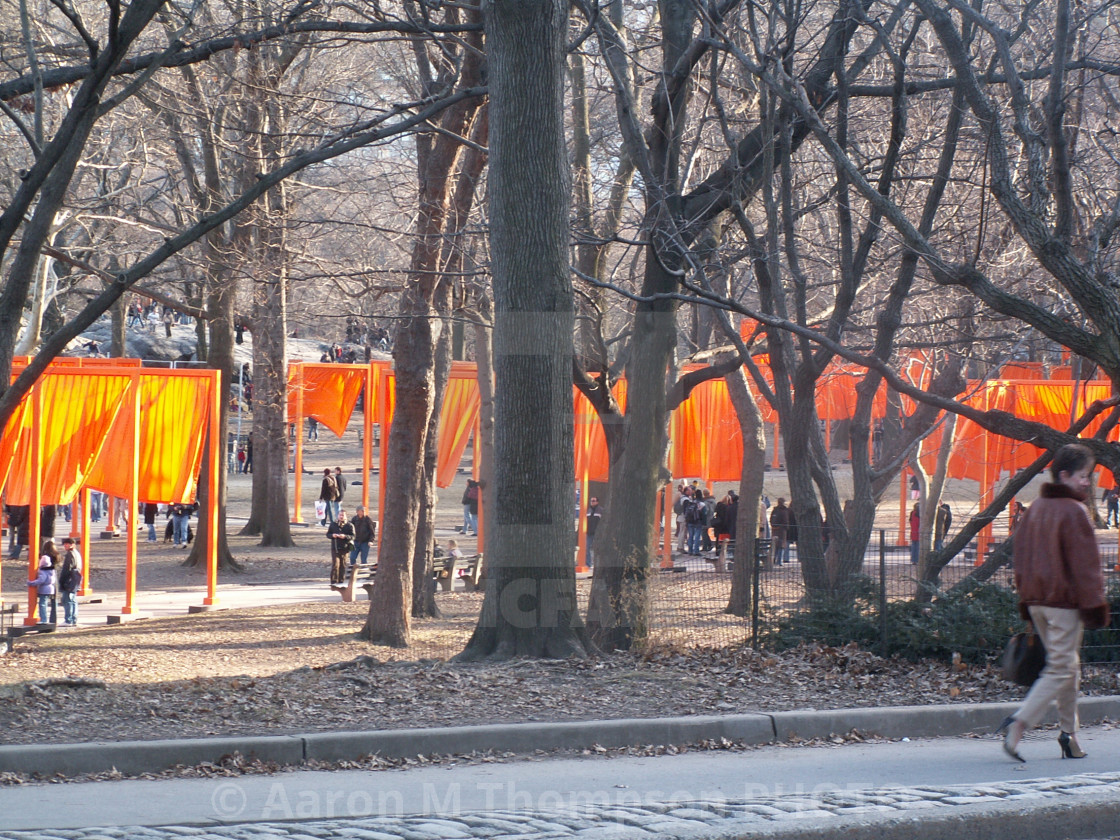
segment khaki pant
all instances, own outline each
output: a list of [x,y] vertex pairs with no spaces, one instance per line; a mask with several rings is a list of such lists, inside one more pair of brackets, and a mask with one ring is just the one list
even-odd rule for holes
[[1029,609],[1034,626],[1046,650],[1046,664],[1039,678],[1031,688],[1015,718],[1023,723],[1027,731],[1038,725],[1052,702],[1056,702],[1061,730],[1071,734],[1078,732],[1079,724],[1077,706],[1080,678],[1079,652],[1085,627],[1077,610],[1032,605]]

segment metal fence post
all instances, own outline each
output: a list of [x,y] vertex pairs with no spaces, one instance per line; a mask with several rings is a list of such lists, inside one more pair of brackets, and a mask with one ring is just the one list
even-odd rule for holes
[[763,539],[756,538],[754,542],[752,578],[751,638],[751,644],[753,649],[757,650],[759,645],[759,613],[760,591],[760,572],[763,558],[769,555],[771,541]]
[[885,656],[887,651],[887,583],[885,537],[885,530],[879,529],[879,581],[880,587],[879,600],[880,622],[880,639],[881,655]]

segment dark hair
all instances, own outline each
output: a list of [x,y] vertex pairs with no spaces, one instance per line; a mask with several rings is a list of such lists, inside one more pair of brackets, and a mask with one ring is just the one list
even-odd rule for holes
[[1071,474],[1087,467],[1095,466],[1095,459],[1091,451],[1085,446],[1081,444],[1068,444],[1063,446],[1056,452],[1050,467],[1051,476],[1055,482],[1059,481],[1061,472]]
[[59,553],[56,548],[53,539],[47,539],[43,544],[41,555],[50,557],[53,565],[57,564],[59,557]]

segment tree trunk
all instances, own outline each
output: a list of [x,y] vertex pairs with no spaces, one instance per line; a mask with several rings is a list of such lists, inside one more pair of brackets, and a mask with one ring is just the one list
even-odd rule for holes
[[[242,571],[242,567],[235,559],[229,549],[226,534],[226,493],[225,442],[228,438],[229,417],[230,381],[233,365],[233,340],[232,309],[236,288],[235,282],[229,280],[214,285],[209,296],[208,309],[212,314],[210,325],[210,355],[206,360],[209,367],[221,372],[219,394],[220,415],[218,437],[223,449],[219,455],[218,488],[210,488],[208,480],[208,471],[204,469],[199,482],[200,513],[196,523],[196,532],[189,555],[181,565],[188,567],[206,567],[209,517],[205,512],[212,505],[218,505],[218,569],[225,571]],[[203,458],[209,458],[209,443]]]
[[[295,544],[291,532],[288,503],[287,365],[287,294],[289,285],[286,228],[288,209],[286,185],[281,183],[262,198],[266,211],[255,215],[260,266],[253,284],[254,309],[251,337],[253,344],[253,405],[254,455],[250,517],[242,530],[243,534],[261,534],[260,546],[290,547]],[[283,113],[274,95],[265,99],[262,110],[268,115],[267,124],[274,130],[261,132],[261,154],[266,169],[278,166],[283,156],[282,139]]]
[[[596,567],[588,610],[588,629],[597,645],[606,650],[625,650],[648,635],[648,613],[647,582],[655,538],[652,527],[667,440],[666,377],[676,343],[675,301],[666,298],[638,304],[634,319],[631,358],[628,368],[628,410],[624,421],[626,446],[616,466],[612,469],[607,514],[596,535]],[[677,278],[667,270],[648,247],[643,297],[676,290]],[[626,516],[609,513],[626,509]]]
[[763,489],[766,463],[766,441],[761,413],[748,387],[745,371],[741,367],[725,377],[730,400],[736,411],[743,443],[742,473],[740,477],[739,502],[736,522],[735,559],[731,577],[731,591],[726,613],[745,617],[750,611],[754,570],[754,543],[759,529],[759,505]]
[[[429,421],[425,440],[424,465],[420,478],[417,536],[413,557],[413,593],[412,616],[438,618],[442,616],[435,597],[436,587],[434,576],[434,514],[437,497],[436,476],[438,460],[439,426],[442,406],[450,374],[451,360],[451,339],[449,325],[445,317],[436,348],[434,378],[434,405]],[[450,304],[450,285],[444,281],[436,292],[437,306],[444,314]]]
[[295,545],[290,526],[288,480],[289,451],[287,413],[287,312],[287,278],[283,273],[270,281],[256,284],[257,304],[252,333],[253,349],[253,429],[252,502],[250,518],[240,533],[261,535],[260,546],[286,547]]
[[393,348],[396,399],[388,443],[389,447],[382,528],[378,566],[366,621],[359,635],[362,639],[392,647],[407,647],[410,643],[413,580],[411,570],[419,520],[420,486],[424,469],[425,445],[429,420],[434,408],[434,357],[438,331],[436,314],[411,283],[402,294],[401,311],[406,316],[395,338]]
[[[428,427],[435,404],[435,356],[442,325],[433,303],[439,282],[451,187],[464,145],[458,139],[468,133],[478,103],[468,99],[445,111],[439,123],[443,131],[435,136],[420,134],[417,139],[418,181],[418,210],[408,284],[400,300],[402,320],[393,348],[396,402],[390,435],[381,547],[369,614],[359,637],[378,643],[396,647],[409,645],[413,587],[412,570],[420,511]],[[477,84],[481,76],[481,34],[467,35],[459,80],[461,87]],[[421,70],[427,90],[452,82],[451,78],[430,79],[425,65]],[[478,7],[467,6],[465,16],[477,20]],[[449,7],[449,15],[458,15],[458,9]],[[424,52],[417,52],[423,64]]]
[[487,577],[482,616],[459,660],[584,656],[589,646],[575,599],[573,503],[574,494],[571,377],[573,345],[573,299],[568,264],[568,177],[563,116],[564,49],[568,7],[557,0],[490,0],[484,7],[490,75],[490,232],[495,311],[494,347],[495,389],[495,484],[493,505],[487,514]]
[[[480,402],[478,432],[474,445],[478,479],[480,483],[481,505],[480,516],[485,517],[487,511],[493,511],[496,494],[494,479],[495,452],[494,445],[494,381],[492,341],[493,329],[493,304],[484,291],[478,295],[477,304],[478,317],[473,322],[473,334]],[[491,556],[491,534],[494,529],[483,527],[483,543],[478,546],[484,558]]]

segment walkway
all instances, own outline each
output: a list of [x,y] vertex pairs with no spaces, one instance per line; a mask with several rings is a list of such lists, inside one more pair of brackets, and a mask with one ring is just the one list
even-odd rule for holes
[[104,782],[0,788],[0,840],[39,838],[244,838],[368,838],[372,840],[449,840],[469,837],[528,840],[681,837],[913,838],[932,840],[1110,837],[1120,832],[1120,776],[1114,761],[1120,750],[1120,730],[1100,726],[1083,731],[1082,743],[1091,756],[1083,761],[1062,761],[1052,732],[1034,734],[1024,743],[1025,766],[1008,761],[995,738],[951,738],[805,747],[771,746],[744,752],[693,752],[653,757],[575,758],[422,766],[400,771],[302,771],[275,775]]

